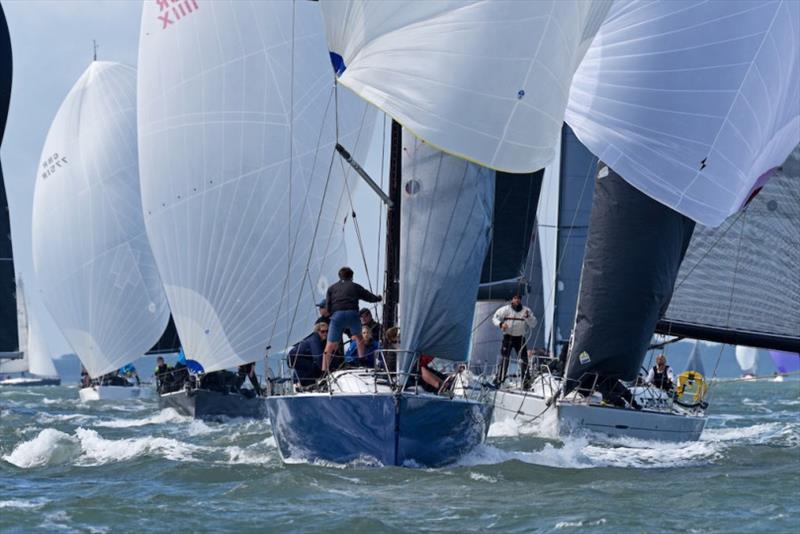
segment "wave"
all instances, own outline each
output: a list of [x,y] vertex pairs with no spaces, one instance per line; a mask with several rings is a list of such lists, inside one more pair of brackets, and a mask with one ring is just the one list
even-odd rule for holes
[[46,499],[38,498],[37,499],[27,500],[18,500],[14,499],[8,500],[0,500],[0,509],[8,508],[15,509],[38,509],[43,507],[50,501]]
[[114,419],[95,423],[94,427],[121,428],[129,428],[160,424],[186,422],[195,420],[187,416],[183,416],[172,408],[165,408],[156,414],[149,417],[134,419]]
[[142,456],[157,456],[176,461],[196,461],[195,454],[212,450],[208,447],[193,445],[170,438],[149,436],[114,440],[101,437],[96,431],[80,427],[75,430],[73,435],[51,428],[44,429],[33,439],[19,443],[11,453],[1,458],[7,462],[21,468],[32,468],[69,463],[86,466],[93,466],[125,461]]

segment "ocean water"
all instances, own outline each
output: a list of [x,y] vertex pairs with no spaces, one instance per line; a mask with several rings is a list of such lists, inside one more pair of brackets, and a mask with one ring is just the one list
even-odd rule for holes
[[597,443],[581,438],[551,439],[552,422],[545,418],[535,427],[494,425],[486,444],[456,465],[438,469],[385,468],[368,465],[282,464],[267,421],[231,420],[224,424],[196,421],[169,410],[159,410],[155,401],[80,404],[75,387],[0,388],[0,531],[41,531],[110,532],[168,530],[174,531],[387,532],[433,531],[478,532],[491,529],[506,532],[797,532],[800,524],[800,381],[723,382],[714,386],[709,423],[699,443],[666,444],[623,439]]

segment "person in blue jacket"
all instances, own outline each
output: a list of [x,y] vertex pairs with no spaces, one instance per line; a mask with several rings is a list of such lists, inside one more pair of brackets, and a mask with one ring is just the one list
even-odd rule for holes
[[345,355],[345,363],[352,366],[365,367],[374,367],[376,354],[380,347],[378,341],[372,337],[372,331],[369,325],[364,325],[361,330],[361,334],[364,345],[363,357],[359,357],[357,342],[351,341]]

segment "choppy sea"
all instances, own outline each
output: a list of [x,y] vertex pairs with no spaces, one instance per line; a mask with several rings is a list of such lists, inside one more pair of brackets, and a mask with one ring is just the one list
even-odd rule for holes
[[197,421],[157,407],[156,401],[131,401],[123,403],[80,403],[76,387],[0,388],[0,531],[97,532],[154,531],[407,532],[411,531],[596,532],[798,532],[800,528],[800,380],[719,383],[714,386],[709,422],[699,442],[675,444],[622,440],[595,443],[582,438],[552,439],[546,417],[533,428],[508,424],[492,426],[487,444],[456,465],[439,469],[384,468],[371,465],[282,464],[267,421],[232,420],[223,424]]

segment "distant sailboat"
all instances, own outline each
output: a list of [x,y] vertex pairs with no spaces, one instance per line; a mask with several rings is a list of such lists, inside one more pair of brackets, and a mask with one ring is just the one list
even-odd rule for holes
[[94,382],[79,391],[82,400],[137,398],[151,395],[152,389],[130,385],[116,373],[119,368],[144,354],[160,337],[167,326],[170,313],[144,228],[139,184],[136,131],[136,71],[131,67],[114,62],[93,61],[80,77],[59,108],[46,140],[36,178],[32,224],[34,266],[46,306]]
[[[22,279],[17,279],[17,298],[18,316],[17,324],[19,328],[20,350],[24,355],[21,359],[9,361],[0,361],[0,377],[7,374],[20,373],[18,377],[6,377],[0,380],[0,385],[29,386],[60,385],[61,381],[56,370],[46,344],[42,336],[42,330],[35,315],[29,315],[27,307]],[[30,372],[31,377],[24,374]]]
[[736,359],[741,370],[743,379],[755,379],[757,376],[757,364],[758,352],[756,348],[737,345],[735,351]]
[[778,374],[774,377],[775,381],[783,381],[784,376],[791,375],[797,375],[800,371],[800,353],[793,353],[784,351],[770,350],[770,354]]

